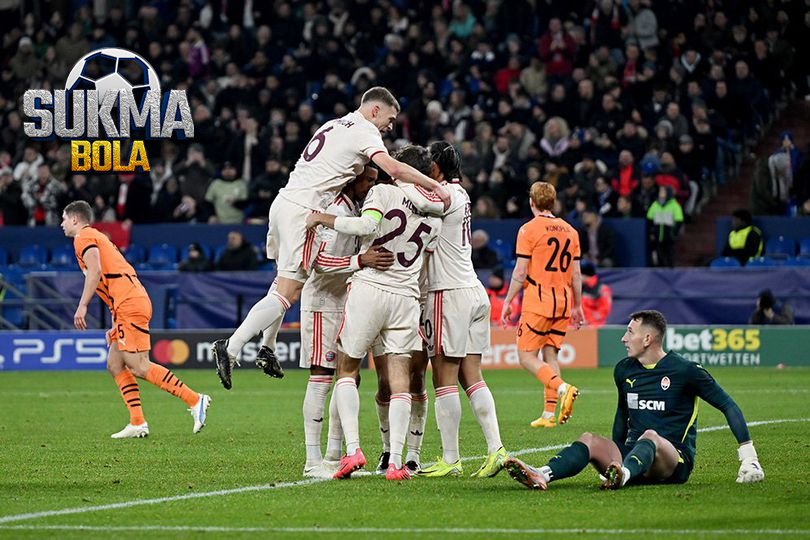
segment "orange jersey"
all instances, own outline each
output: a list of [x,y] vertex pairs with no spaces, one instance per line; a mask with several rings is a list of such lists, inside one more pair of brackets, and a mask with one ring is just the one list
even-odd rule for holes
[[106,235],[87,225],[74,237],[74,249],[81,271],[86,272],[87,267],[84,261],[84,256],[87,250],[93,247],[98,248],[101,270],[101,278],[96,290],[98,295],[113,312],[115,307],[121,305],[126,299],[140,297],[148,298],[148,294],[139,281],[133,268]]
[[536,314],[549,318],[561,318],[570,316],[573,302],[573,264],[579,261],[581,255],[578,232],[563,219],[548,215],[539,215],[521,227],[517,235],[516,256],[529,259],[527,274],[523,294],[523,312]]

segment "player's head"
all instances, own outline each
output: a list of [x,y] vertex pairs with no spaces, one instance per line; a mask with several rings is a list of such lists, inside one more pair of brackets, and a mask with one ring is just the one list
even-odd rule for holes
[[627,326],[627,330],[622,338],[622,342],[628,352],[628,356],[637,358],[651,347],[663,347],[663,340],[666,333],[667,324],[665,318],[661,312],[654,310],[646,310],[636,312],[630,315],[630,321]]
[[67,237],[75,237],[81,229],[83,227],[92,223],[93,217],[93,213],[92,209],[88,203],[80,200],[69,203],[63,211],[61,227]]
[[460,181],[461,177],[460,164],[460,159],[458,153],[453,145],[445,141],[437,141],[430,144],[428,148],[434,165],[433,171],[439,174],[432,174],[431,177],[438,181]]
[[554,204],[556,199],[556,190],[554,186],[546,182],[539,181],[532,184],[530,191],[530,205],[532,209],[542,212],[552,212],[554,208]]
[[433,163],[429,151],[424,147],[416,145],[406,145],[397,151],[393,156],[395,159],[412,167],[425,176],[429,176],[432,168]]
[[377,179],[378,174],[378,170],[374,167],[370,165],[366,165],[360,175],[359,175],[351,182],[346,186],[345,191],[350,198],[356,202],[362,201],[366,196],[368,192],[374,185]]
[[395,121],[400,111],[400,106],[392,93],[385,88],[381,87],[373,87],[366,91],[363,95],[361,99],[360,111],[363,116],[378,128],[382,133],[386,133],[392,130]]

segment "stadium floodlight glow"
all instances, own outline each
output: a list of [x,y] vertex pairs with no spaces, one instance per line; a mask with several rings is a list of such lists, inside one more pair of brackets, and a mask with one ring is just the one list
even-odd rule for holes
[[162,95],[158,75],[152,66],[136,53],[124,49],[106,48],[88,53],[75,64],[67,78],[64,91],[28,90],[23,97],[24,114],[33,121],[24,122],[24,133],[36,141],[47,141],[55,137],[71,141],[72,171],[134,171],[138,166],[144,171],[150,171],[143,141],[132,141],[130,153],[126,166],[120,162],[121,140],[128,139],[133,131],[143,129],[145,139],[166,139],[176,135],[179,139],[194,138],[194,126],[185,90],[172,90]]

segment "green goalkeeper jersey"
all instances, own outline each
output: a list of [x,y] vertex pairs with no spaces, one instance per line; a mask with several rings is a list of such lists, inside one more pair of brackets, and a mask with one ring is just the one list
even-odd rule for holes
[[654,366],[645,367],[637,359],[628,357],[619,362],[614,368],[614,379],[618,392],[618,402],[612,437],[613,441],[620,445],[634,445],[645,430],[652,429],[672,443],[676,448],[694,459],[696,444],[698,397],[724,412],[737,439],[748,440],[748,433],[742,415],[732,399],[703,367],[687,360],[677,353],[670,352]]

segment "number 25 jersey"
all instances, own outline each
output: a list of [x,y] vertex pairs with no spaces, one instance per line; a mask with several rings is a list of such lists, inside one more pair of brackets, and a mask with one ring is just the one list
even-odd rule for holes
[[529,259],[527,275],[524,285],[522,312],[540,315],[549,318],[561,318],[570,316],[573,303],[573,265],[578,263],[581,255],[578,232],[562,219],[549,215],[541,214],[522,226],[517,234],[516,257]]
[[363,281],[391,293],[420,298],[419,278],[423,263],[423,252],[434,250],[442,225],[441,219],[420,214],[402,189],[396,185],[382,184],[374,187],[367,193],[361,213],[376,212],[382,217],[374,237],[363,238],[361,253],[365,252],[372,246],[379,246],[394,254],[394,264],[388,269],[383,271],[365,267],[355,273],[351,280]]

